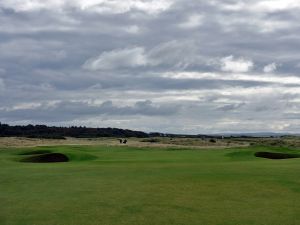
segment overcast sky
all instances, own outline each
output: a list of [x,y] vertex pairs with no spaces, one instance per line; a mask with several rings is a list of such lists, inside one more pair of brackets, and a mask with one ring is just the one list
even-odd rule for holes
[[285,132],[300,132],[300,0],[209,0],[27,0],[0,0],[0,119],[1,123],[18,124],[81,125],[96,127],[116,127],[140,130],[190,134],[224,132],[257,132],[262,131]]

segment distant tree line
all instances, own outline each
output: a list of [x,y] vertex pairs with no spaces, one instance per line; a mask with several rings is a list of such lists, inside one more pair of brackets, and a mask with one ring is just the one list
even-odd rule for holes
[[38,138],[59,139],[63,139],[66,137],[87,138],[108,137],[136,137],[141,138],[150,137],[147,133],[139,131],[134,131],[126,129],[112,128],[91,128],[79,126],[63,127],[40,125],[12,126],[5,124],[0,123],[0,137],[15,137],[15,136],[19,137]]

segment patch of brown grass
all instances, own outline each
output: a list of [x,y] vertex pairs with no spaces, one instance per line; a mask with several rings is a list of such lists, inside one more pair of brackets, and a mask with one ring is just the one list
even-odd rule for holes
[[158,147],[162,148],[167,147],[173,147],[184,148],[188,147],[195,148],[226,148],[242,146],[247,146],[250,144],[246,142],[234,142],[226,140],[216,140],[216,142],[212,142],[198,138],[173,138],[161,137],[156,139],[158,140],[152,143],[151,138],[127,138],[127,144],[120,144],[119,139],[117,138],[66,138],[65,140],[61,139],[43,139],[33,138],[11,137],[0,137],[0,147],[4,148],[15,147],[25,147],[44,146],[67,145],[97,145],[120,146],[145,147]]

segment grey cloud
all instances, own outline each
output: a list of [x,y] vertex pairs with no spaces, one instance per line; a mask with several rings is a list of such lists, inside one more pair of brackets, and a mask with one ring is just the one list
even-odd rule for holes
[[201,57],[197,57],[196,49],[197,47],[194,43],[186,41],[179,42],[176,40],[160,44],[152,49],[146,50],[142,47],[134,46],[129,48],[121,49],[115,49],[111,51],[101,53],[100,56],[88,59],[83,65],[83,68],[89,70],[93,71],[102,70],[113,70],[123,68],[150,67],[156,67],[158,66],[170,68],[184,69],[191,65],[196,64],[196,65],[201,63]]
[[3,79],[0,78],[0,92],[4,90],[5,86]]
[[[182,0],[150,1],[113,1],[99,0],[97,4],[81,1],[50,1],[27,7],[24,1],[18,5],[15,0],[5,0],[0,3],[0,93],[1,108],[0,119],[7,122],[26,121],[49,123],[59,120],[72,124],[97,126],[112,125],[127,128],[139,128],[184,133],[194,133],[235,130],[289,130],[296,131],[297,116],[290,116],[300,112],[297,104],[300,100],[299,79],[299,40],[300,28],[297,22],[300,18],[300,10],[298,2],[278,0],[281,4],[270,5],[268,1],[264,6],[258,0],[244,1],[225,0],[207,1]],[[180,79],[164,76],[169,73],[185,73],[209,73],[214,77],[189,78],[182,75]],[[24,104],[33,105],[37,108],[22,108]],[[240,73],[249,75],[248,79],[239,77]],[[148,98],[151,102],[139,102]],[[56,102],[53,107],[46,104]],[[122,107],[117,101],[123,101]],[[106,102],[103,106],[98,102]],[[276,69],[271,63],[276,63]],[[94,101],[98,104],[89,104]],[[222,63],[227,56],[227,61]]]
[[300,113],[287,113],[283,116],[285,116],[285,118],[293,120],[300,120]]
[[217,110],[226,111],[230,111],[238,109],[246,104],[244,103],[239,103],[235,104],[229,104],[222,106],[218,108],[217,109]]
[[139,101],[132,105],[119,106],[111,101],[106,101],[99,105],[92,104],[85,102],[79,102],[63,101],[52,103],[44,103],[34,107],[29,106],[25,108],[15,109],[4,109],[0,110],[0,118],[5,120],[24,121],[22,120],[29,121],[52,122],[67,121],[93,116],[107,115],[112,116],[133,116],[137,115],[152,116],[169,116],[177,113],[181,109],[180,105],[168,104],[154,104],[149,100],[144,101]]
[[25,0],[21,2],[13,0],[4,0],[0,3],[0,7],[2,7],[5,9],[11,9],[17,12],[31,12],[43,10],[58,11],[70,8],[75,8],[87,12],[92,12],[102,14],[113,14],[124,13],[133,10],[138,10],[150,14],[154,13],[158,13],[165,10],[169,8],[172,3],[170,0],[162,0],[158,3],[154,2],[155,1],[127,0],[126,2],[98,0],[98,1],[87,2],[82,0],[74,1],[64,1],[66,0],[59,1],[37,2],[33,2],[29,0]]
[[143,66],[147,64],[147,60],[145,55],[144,53],[144,49],[140,47],[132,47],[134,48],[119,49],[108,52],[103,53],[98,57],[87,60],[84,64],[82,68],[93,71],[100,70],[107,70],[120,68],[127,67],[136,67]]

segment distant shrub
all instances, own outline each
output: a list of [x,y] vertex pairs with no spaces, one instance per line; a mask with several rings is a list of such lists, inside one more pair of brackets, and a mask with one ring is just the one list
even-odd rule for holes
[[152,139],[145,139],[140,142],[145,142],[156,143],[160,142],[160,140],[155,138],[150,138]]
[[63,140],[67,139],[63,136],[57,135],[53,135],[49,134],[51,135],[29,135],[24,137],[29,138],[33,138],[48,139],[59,139]]
[[273,140],[275,141],[271,141],[270,144],[270,145],[275,146],[282,146],[286,144],[285,141],[281,140]]
[[118,138],[122,137],[124,138],[129,137],[146,138],[150,136],[148,134],[140,131],[134,131],[126,129],[110,128],[111,127],[105,128],[91,128],[79,126],[79,127],[74,126],[68,127],[58,127],[42,125],[37,125],[15,126],[10,126],[6,124],[2,124],[0,121],[0,137],[24,137],[37,138],[60,139],[64,139],[64,137],[88,138],[109,137],[118,137]]
[[210,139],[209,142],[214,143],[216,143],[216,140],[214,139]]

